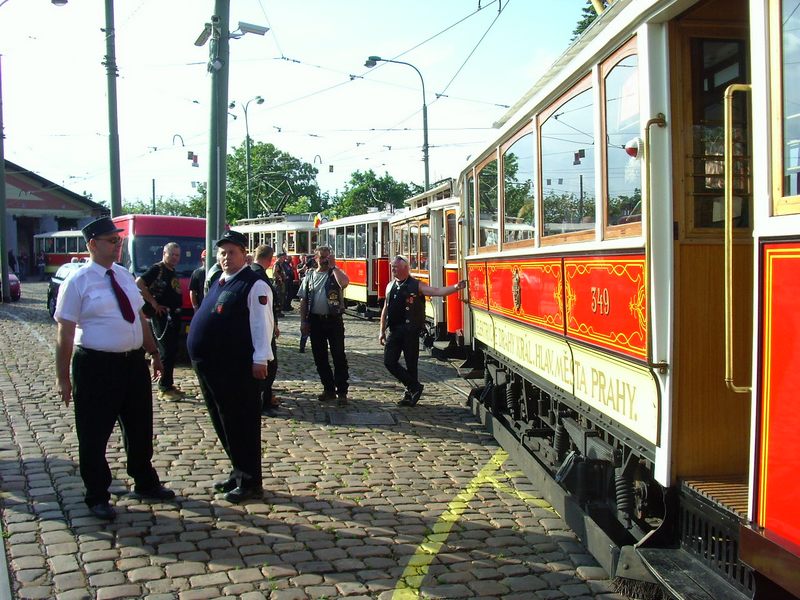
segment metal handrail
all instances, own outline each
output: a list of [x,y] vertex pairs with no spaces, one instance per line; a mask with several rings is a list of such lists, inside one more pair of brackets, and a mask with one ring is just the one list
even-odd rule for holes
[[733,137],[733,95],[737,92],[751,92],[751,84],[732,84],[726,88],[724,95],[724,194],[725,216],[724,252],[725,264],[724,293],[725,339],[725,383],[729,390],[736,393],[750,393],[752,388],[748,386],[739,386],[734,384],[733,375],[734,366],[733,361],[733,178],[734,172]]
[[652,210],[650,164],[650,129],[654,124],[661,128],[666,127],[666,119],[664,113],[658,113],[656,117],[649,119],[645,125],[645,135],[643,153],[643,167],[645,199],[646,220],[642,224],[645,229],[645,281],[647,288],[646,309],[647,331],[647,358],[649,367],[665,373],[668,366],[666,362],[653,363],[652,334],[652,319],[651,296],[650,265],[652,250]]

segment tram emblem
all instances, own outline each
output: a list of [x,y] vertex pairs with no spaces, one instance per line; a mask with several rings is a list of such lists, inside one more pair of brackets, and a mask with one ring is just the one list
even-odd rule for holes
[[512,292],[514,307],[515,312],[519,312],[521,308],[521,287],[519,267],[513,269]]

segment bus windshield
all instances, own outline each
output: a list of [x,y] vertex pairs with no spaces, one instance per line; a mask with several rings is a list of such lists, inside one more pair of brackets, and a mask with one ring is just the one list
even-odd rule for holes
[[180,277],[190,277],[193,270],[200,266],[200,255],[205,246],[205,238],[199,237],[189,237],[152,235],[137,235],[133,241],[133,271],[138,277],[154,264],[160,262],[163,257],[163,247],[170,242],[175,242],[180,246],[181,252],[180,262],[177,266],[176,271]]

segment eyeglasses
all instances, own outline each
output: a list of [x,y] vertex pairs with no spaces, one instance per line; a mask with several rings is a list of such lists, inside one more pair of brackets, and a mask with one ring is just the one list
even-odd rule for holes
[[111,238],[104,238],[98,237],[94,238],[95,240],[108,242],[109,243],[113,245],[115,245],[119,244],[122,240],[123,239],[119,236],[115,236]]

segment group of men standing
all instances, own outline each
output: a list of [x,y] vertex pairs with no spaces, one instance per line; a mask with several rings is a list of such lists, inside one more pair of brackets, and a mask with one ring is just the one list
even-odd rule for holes
[[[178,350],[181,292],[175,268],[181,258],[178,243],[164,246],[163,259],[136,280],[118,263],[122,231],[107,217],[91,222],[83,230],[91,260],[61,285],[55,316],[58,326],[56,349],[57,387],[66,406],[74,399],[81,476],[86,487],[85,501],[93,515],[110,521],[116,515],[109,502],[110,470],[104,453],[116,420],[120,423],[135,493],[142,498],[170,500],[175,493],[164,487],[152,466],[152,381],[159,381],[159,398],[175,400],[184,396],[174,383],[173,372]],[[272,261],[273,249],[262,245],[255,250],[252,267],[248,264],[247,237],[229,229],[217,241],[216,267],[199,289],[194,275],[190,287],[195,312],[187,340],[188,353],[213,425],[232,467],[228,478],[213,485],[230,502],[237,503],[262,494],[260,412],[273,404],[272,386],[277,372],[278,305],[273,284],[266,272]],[[318,400],[348,404],[349,377],[343,318],[348,276],[338,268],[329,246],[317,247],[312,268],[307,268],[299,289],[301,334],[311,340],[313,357],[323,388]],[[465,282],[443,288],[429,286],[410,276],[408,262],[398,255],[391,263],[394,280],[389,285],[381,318],[380,343],[385,344],[384,365],[406,387],[400,406],[415,406],[424,390],[417,377],[419,335],[424,325],[424,296],[445,296],[464,288]],[[151,357],[152,379],[144,353]],[[403,354],[406,367],[398,363]]]

